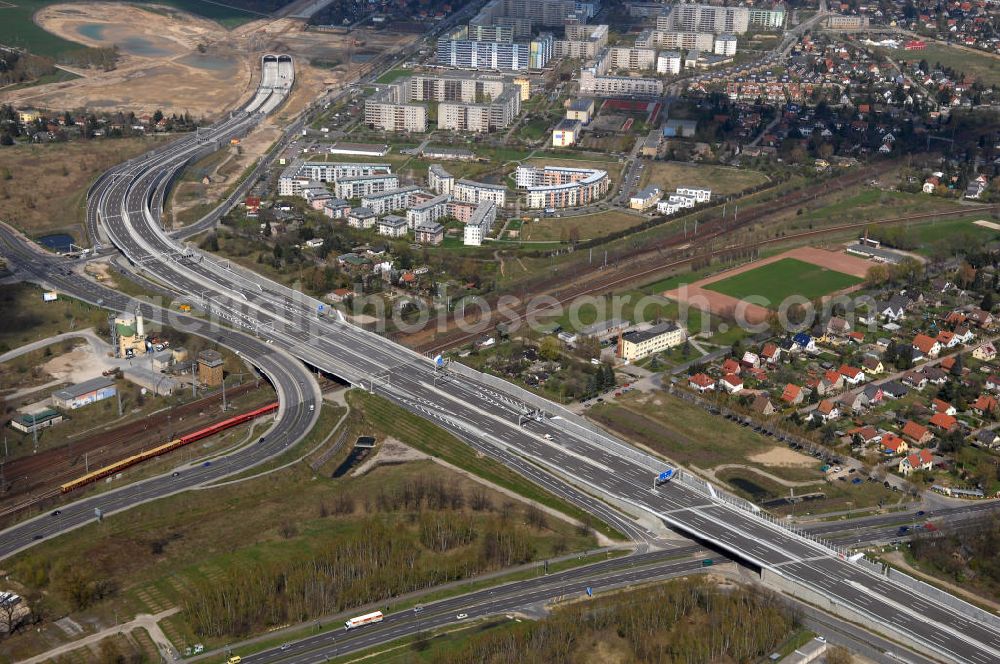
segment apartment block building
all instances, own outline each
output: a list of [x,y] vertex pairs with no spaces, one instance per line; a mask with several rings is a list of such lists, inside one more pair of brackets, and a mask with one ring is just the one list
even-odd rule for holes
[[499,208],[505,207],[506,199],[506,186],[494,184],[461,179],[454,183],[453,195],[456,200],[470,203],[479,204],[483,202],[491,202]]
[[704,50],[711,51],[714,45],[714,34],[705,32],[667,31],[656,30],[642,32],[636,39],[636,47],[647,48],[679,49],[690,50]]
[[611,69],[622,69],[630,71],[637,71],[650,70],[655,67],[656,59],[656,50],[651,48],[639,48],[613,47],[608,50],[608,64]]
[[391,166],[387,164],[336,162],[316,162],[300,160],[295,160],[285,168],[279,177],[278,192],[280,196],[301,196],[303,191],[313,186],[317,183],[333,183],[343,178],[376,175],[386,175],[391,174]]
[[592,68],[583,68],[580,75],[580,93],[601,97],[626,96],[662,96],[664,88],[662,81],[658,79],[638,77],[598,75]]
[[366,100],[364,118],[365,124],[371,128],[392,131],[426,132],[427,127],[427,109],[423,104],[413,103],[409,98],[409,91],[405,84],[396,82],[378,91]]
[[657,62],[656,71],[660,74],[680,74],[682,63],[681,53],[677,51],[661,51],[657,57]]
[[437,194],[452,195],[455,183],[455,177],[447,171],[441,166],[437,164],[431,164],[428,169],[428,183],[430,190]]
[[657,17],[656,28],[663,31],[675,30],[693,32],[708,32],[716,34],[724,33],[743,34],[749,29],[750,15],[750,9],[746,7],[727,7],[702,4],[683,4],[679,3],[674,5],[668,14]]
[[577,22],[570,22],[565,25],[565,38],[554,40],[554,49],[553,54],[555,58],[572,58],[584,60],[593,59],[607,45],[609,25],[604,24],[588,25]]
[[560,208],[584,206],[596,201],[607,193],[610,183],[607,172],[599,169],[578,168],[547,166],[541,168],[529,166],[519,166],[515,173],[517,187],[525,191],[525,205],[530,208]]
[[496,206],[491,202],[487,201],[479,204],[475,209],[471,217],[466,223],[463,235],[463,244],[469,246],[481,246],[483,240],[489,233],[496,219],[497,213]]
[[554,37],[548,32],[526,41],[504,42],[475,40],[468,37],[467,26],[437,40],[436,62],[440,65],[464,69],[499,71],[519,71],[544,68],[553,57],[554,47]]
[[396,210],[402,210],[412,206],[418,196],[426,195],[425,191],[417,186],[412,185],[369,194],[361,197],[362,206],[370,209],[378,215],[383,215]]
[[414,229],[419,225],[434,222],[448,214],[448,204],[450,197],[449,195],[439,195],[414,205],[408,210],[406,216],[407,224],[410,229]]
[[395,175],[370,175],[344,178],[337,180],[335,184],[335,193],[337,197],[345,199],[358,198],[399,188],[399,178]]

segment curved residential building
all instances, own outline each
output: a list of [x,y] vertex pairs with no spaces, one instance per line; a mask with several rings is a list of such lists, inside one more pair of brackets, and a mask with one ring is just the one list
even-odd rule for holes
[[541,168],[526,166],[519,166],[516,171],[517,188],[525,190],[526,206],[530,208],[558,208],[577,207],[587,205],[605,196],[610,186],[608,174],[605,170],[584,168],[548,166]]

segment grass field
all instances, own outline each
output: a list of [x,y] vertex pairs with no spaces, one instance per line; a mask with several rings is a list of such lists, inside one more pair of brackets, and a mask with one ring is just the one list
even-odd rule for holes
[[83,227],[86,190],[97,176],[112,166],[150,149],[158,143],[152,139],[125,139],[107,139],[35,145],[17,145],[0,149],[0,219],[18,228],[33,238],[52,232],[68,232],[79,244],[87,241]]
[[771,303],[779,303],[793,295],[799,295],[811,300],[860,283],[862,280],[856,277],[824,268],[792,258],[785,258],[769,264],[707,284],[703,288],[741,299],[752,296],[761,296],[768,299]]
[[993,55],[969,49],[953,47],[928,40],[926,49],[910,51],[895,50],[883,52],[893,59],[908,62],[918,62],[925,58],[932,67],[937,63],[963,73],[976,79],[988,87],[992,85],[1000,84],[1000,60]]
[[386,72],[379,77],[375,82],[382,84],[386,84],[391,83],[401,78],[403,78],[412,74],[411,70],[403,68],[397,68]]
[[644,162],[645,167],[640,180],[641,187],[649,185],[657,186],[666,191],[672,191],[679,186],[704,187],[711,189],[714,195],[725,195],[738,193],[767,181],[767,177],[758,171],[720,166],[693,164],[665,161]]
[[82,44],[63,39],[47,31],[35,24],[32,18],[35,12],[51,4],[55,4],[57,0],[11,0],[0,6],[0,44],[26,49],[35,54],[54,58],[67,51],[78,50],[85,48]]
[[[424,548],[418,535],[420,518],[434,511],[470,519],[477,529],[503,511],[518,530],[530,539],[534,560],[595,547],[595,540],[564,521],[548,516],[543,526],[526,524],[526,504],[481,486],[473,480],[426,460],[375,468],[361,477],[330,478],[331,472],[345,457],[346,449],[315,473],[303,463],[258,479],[227,486],[179,494],[117,514],[36,547],[9,562],[14,578],[33,587],[50,583],[47,600],[57,616],[67,615],[96,629],[111,625],[115,613],[120,620],[182,604],[192,585],[221,580],[229,569],[272,563],[330,549],[343,538],[360,536],[375,520],[390,525],[394,545],[412,550],[417,567],[436,570],[438,584],[456,569],[455,557],[470,556],[482,542],[440,553]],[[58,577],[82,558],[88,560],[87,574],[98,574],[116,588],[109,597],[82,609],[69,606]],[[406,507],[386,503],[384,499],[430,477],[464,496],[464,503],[442,510],[428,504]],[[16,661],[64,642],[66,634],[49,622],[37,632],[33,629],[5,641],[6,654]],[[165,631],[179,649],[201,641],[210,647],[223,645],[225,640],[195,637],[182,613],[166,622]],[[358,434],[393,435],[406,442],[407,431],[382,429],[358,412],[348,420],[348,441]],[[32,583],[33,571],[45,568],[51,576],[45,581]],[[485,510],[471,507],[477,492],[486,496]],[[326,420],[320,435],[329,434],[330,420]]]
[[649,219],[642,216],[614,209],[594,214],[558,217],[540,217],[538,222],[526,223],[521,232],[522,240],[535,242],[567,240],[569,229],[576,227],[581,241],[599,237],[638,225]]
[[929,254],[933,252],[933,247],[937,242],[955,241],[958,237],[963,236],[967,238],[967,246],[978,244],[983,245],[1000,240],[1000,231],[977,225],[972,222],[982,219],[996,223],[997,221],[984,214],[961,219],[942,220],[908,227],[907,234],[921,246],[915,252],[923,254]]
[[812,209],[803,209],[803,213],[799,215],[792,211],[788,213],[792,229],[800,229],[811,228],[815,222],[857,222],[869,219],[878,219],[915,213],[954,209],[958,202],[949,199],[929,196],[925,194],[887,191],[871,188],[865,188],[861,190],[854,189],[847,195],[843,192],[838,192],[831,197],[825,197],[819,206]]

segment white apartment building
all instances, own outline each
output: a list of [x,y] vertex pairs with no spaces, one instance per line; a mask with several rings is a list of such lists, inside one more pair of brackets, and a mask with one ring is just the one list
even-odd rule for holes
[[303,190],[319,182],[334,183],[341,179],[351,177],[378,175],[388,175],[392,172],[390,164],[322,162],[315,162],[299,160],[295,160],[285,169],[279,177],[278,194],[282,196],[301,196]]
[[594,58],[607,44],[609,26],[604,24],[590,25],[579,23],[567,23],[565,27],[565,38],[555,40],[553,49],[554,57],[559,58],[571,58],[585,60]]
[[456,200],[464,202],[478,204],[484,202],[491,202],[498,208],[504,207],[506,202],[506,186],[461,179],[454,182],[453,196]]
[[378,220],[377,227],[378,234],[392,238],[399,238],[407,235],[409,228],[406,218],[395,215],[388,215]]
[[657,65],[656,70],[658,74],[679,74],[681,70],[682,60],[681,53],[677,51],[661,51],[657,58]]
[[489,233],[496,219],[497,213],[497,207],[491,202],[483,202],[478,205],[473,213],[472,217],[467,221],[464,229],[463,240],[464,245],[471,246],[481,246],[483,240]]
[[784,29],[786,22],[786,13],[784,8],[779,7],[772,9],[749,8],[749,24],[752,25],[760,26],[766,29]]
[[450,195],[439,195],[415,205],[408,210],[406,218],[408,226],[411,230],[421,224],[428,224],[448,215],[448,203],[450,199]]
[[547,166],[540,168],[529,166],[518,166],[515,175],[518,188],[525,190],[525,203],[528,208],[561,208],[585,206],[603,197],[607,192],[610,184],[607,172],[599,169],[577,168]]
[[652,186],[648,186],[640,190],[630,197],[629,205],[631,209],[640,210],[644,210],[652,206],[660,200],[663,192],[658,187]]
[[455,183],[455,177],[438,164],[431,164],[428,169],[428,183],[430,190],[437,194],[452,195]]
[[415,197],[427,193],[419,187],[413,185],[361,196],[361,205],[370,209],[378,215],[383,215],[393,211],[405,209],[413,205]]
[[610,68],[632,71],[639,71],[650,70],[654,68],[656,61],[656,53],[655,49],[649,48],[637,48],[613,47],[609,49],[608,55]]
[[399,188],[399,178],[395,175],[371,175],[369,176],[360,176],[338,179],[335,184],[335,193],[338,198],[348,199],[366,196]]
[[711,190],[706,188],[678,187],[675,192],[678,195],[690,197],[695,199],[696,203],[705,203],[711,201]]
[[711,50],[714,45],[714,37],[713,33],[699,32],[671,31],[656,31],[643,32],[636,40],[636,47],[651,48],[696,50]]
[[485,132],[509,126],[520,112],[521,87],[500,76],[480,74],[417,74],[388,85],[367,100],[365,110],[365,123],[371,127],[392,131],[414,131],[421,132],[426,130],[426,102],[438,102],[438,127],[446,130]]
[[604,97],[623,96],[641,96],[645,97],[662,96],[664,88],[662,81],[658,79],[637,77],[599,75],[590,68],[586,68],[581,71],[579,80],[580,90],[582,94]]
[[736,35],[724,34],[715,39],[714,52],[717,55],[732,56],[736,54],[738,41]]
[[679,30],[693,32],[710,32],[715,34],[726,33],[742,34],[748,31],[750,19],[750,10],[746,7],[727,7],[698,4],[675,4],[668,14],[657,17],[656,26],[658,30]]

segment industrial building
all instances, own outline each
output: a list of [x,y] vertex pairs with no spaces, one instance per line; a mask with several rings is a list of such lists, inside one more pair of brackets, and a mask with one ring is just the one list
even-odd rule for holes
[[143,315],[138,313],[123,312],[113,317],[110,325],[112,345],[116,356],[120,358],[131,357],[145,354],[148,348],[144,325]]
[[632,331],[620,335],[618,345],[617,353],[620,358],[626,361],[632,362],[683,344],[686,338],[685,330],[675,322],[670,321],[642,330]]
[[200,352],[197,359],[198,371],[198,380],[203,384],[212,387],[221,385],[224,378],[224,360],[219,352],[211,349],[207,349]]
[[59,412],[49,408],[30,413],[20,413],[14,416],[10,421],[10,426],[15,429],[24,433],[33,433],[60,423],[64,420],[64,416]]
[[599,169],[577,168],[547,166],[540,168],[529,166],[518,166],[515,176],[518,188],[525,190],[525,205],[529,208],[551,208],[555,209],[588,205],[604,196],[607,192],[610,184],[607,172]]
[[118,393],[114,381],[110,378],[101,376],[55,391],[51,397],[52,405],[63,410],[73,410],[114,396]]

